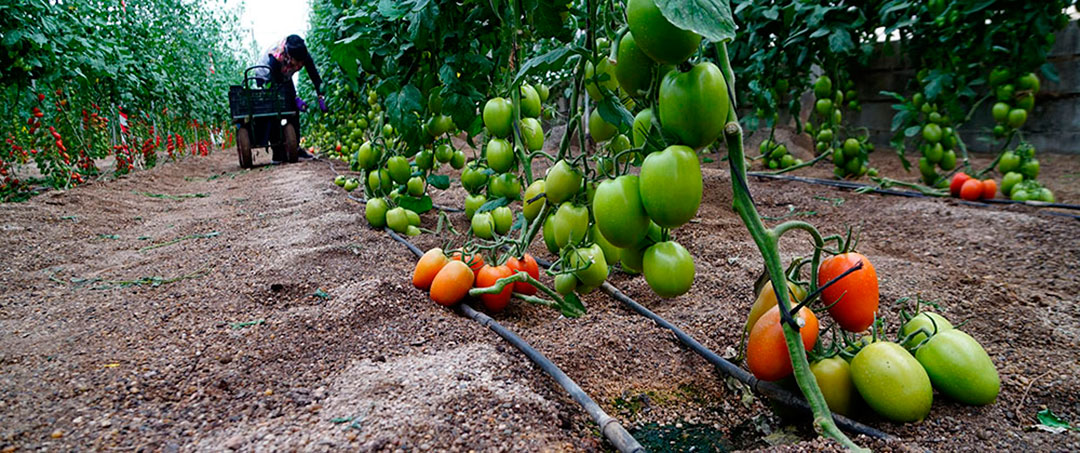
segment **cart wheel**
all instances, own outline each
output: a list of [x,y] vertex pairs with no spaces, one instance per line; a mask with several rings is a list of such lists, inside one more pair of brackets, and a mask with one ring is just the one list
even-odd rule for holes
[[250,133],[247,127],[241,127],[237,129],[236,138],[237,151],[238,153],[240,167],[245,169],[254,167],[253,166],[251,147],[251,140]]
[[283,131],[285,152],[288,162],[293,163],[297,162],[299,158],[299,155],[297,126],[290,122],[284,126]]

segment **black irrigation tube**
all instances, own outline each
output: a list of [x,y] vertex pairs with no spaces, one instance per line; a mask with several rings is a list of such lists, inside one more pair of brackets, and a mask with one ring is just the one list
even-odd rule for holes
[[[617,419],[610,416],[568,376],[544,355],[530,346],[527,342],[485,314],[479,312],[465,304],[459,304],[458,312],[490,329],[523,353],[568,392],[572,398],[582,406],[593,420],[600,428],[601,432],[621,453],[642,453],[646,451],[626,430]],[[414,245],[388,228],[384,230],[395,240],[405,245],[412,253],[418,257],[422,256],[422,252]]]
[[[751,172],[747,175],[760,178],[789,181],[855,190],[862,189],[875,193],[916,198],[946,198],[929,196],[919,192],[877,188],[872,185],[843,181],[795,176],[778,175],[756,172]],[[993,205],[1020,205],[1038,208],[1055,208],[1071,210],[1080,210],[1080,205],[1034,201],[1018,201],[1002,199],[991,199],[978,202],[962,200],[954,200],[959,204],[971,206],[986,207]],[[1038,211],[1043,214],[1080,219],[1080,215],[1053,211]]]
[[[627,306],[637,313],[650,319],[658,325],[671,331],[680,341],[724,373],[733,377],[754,391],[784,405],[792,407],[806,414],[811,414],[811,409],[805,400],[774,383],[757,379],[752,374],[720,356],[700,343],[677,327],[624,294],[608,282],[604,282],[599,289],[605,293]],[[885,440],[896,440],[891,435],[833,412],[833,417],[839,427],[848,432]],[[538,264],[546,268],[553,264],[543,259],[537,258]]]

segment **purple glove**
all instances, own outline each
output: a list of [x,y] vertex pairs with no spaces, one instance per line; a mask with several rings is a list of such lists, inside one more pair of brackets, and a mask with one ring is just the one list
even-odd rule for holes
[[297,97],[295,99],[298,110],[302,111],[306,111],[307,109],[307,105],[301,98]]
[[318,103],[320,110],[325,114],[328,110],[325,103],[324,97],[320,95],[318,98]]

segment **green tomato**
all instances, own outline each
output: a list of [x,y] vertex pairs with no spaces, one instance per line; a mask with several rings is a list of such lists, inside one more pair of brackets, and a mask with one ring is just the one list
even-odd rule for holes
[[542,230],[542,234],[545,245],[548,251],[553,254],[559,254],[560,248],[556,240],[555,241],[554,224],[554,214],[548,216],[543,220]]
[[931,176],[936,176],[936,172],[934,168],[934,164],[929,161],[926,157],[921,157],[919,160],[919,169],[921,174],[924,178],[924,180]]
[[603,181],[597,187],[592,206],[596,224],[603,236],[615,246],[624,248],[634,246],[644,238],[649,229],[650,219],[645,210],[640,193],[640,180],[638,175],[624,175],[617,178]]
[[860,171],[863,167],[862,161],[861,163],[859,159],[850,159],[845,162],[844,168],[849,175],[859,175]]
[[482,116],[484,124],[490,134],[496,137],[507,137],[511,131],[512,125],[512,114],[513,108],[511,100],[499,97],[488,100],[484,107]]
[[554,280],[554,288],[556,292],[563,296],[568,295],[574,292],[578,285],[578,279],[572,274],[558,274]]
[[466,154],[461,150],[455,150],[450,161],[450,164],[453,169],[461,169],[465,166],[467,159]]
[[544,132],[540,122],[534,118],[523,118],[520,124],[522,134],[526,147],[530,151],[538,151],[543,149],[544,141]]
[[814,81],[813,88],[816,99],[828,99],[831,95],[833,91],[833,85],[830,77],[823,75]]
[[490,179],[488,191],[492,195],[496,197],[504,197],[513,200],[521,199],[521,186],[519,178],[515,175],[511,173],[505,173]]
[[434,168],[435,160],[434,154],[431,150],[427,149],[423,149],[416,155],[415,159],[415,163],[418,169],[425,171],[430,170]]
[[836,109],[832,111],[833,115],[833,123],[838,125],[842,123],[842,113],[840,109]]
[[931,383],[922,365],[898,344],[886,341],[878,341],[862,348],[851,362],[851,371],[852,379],[861,396],[875,412],[887,419],[899,422],[913,422],[923,420],[930,411],[933,398]]
[[578,269],[572,273],[580,283],[577,289],[579,293],[587,293],[598,287],[606,280],[609,270],[603,251],[597,243],[587,247],[582,247],[569,251],[564,259],[567,269]]
[[1051,203],[1055,202],[1055,198],[1051,190],[1047,188],[1043,187],[1039,189],[1038,197],[1039,201]]
[[819,131],[817,135],[817,141],[820,143],[828,143],[833,141],[834,135],[832,129],[826,128]]
[[405,234],[407,235],[405,236],[412,237],[419,236],[422,232],[417,226],[409,225],[406,230]]
[[416,176],[410,178],[407,183],[407,191],[409,195],[415,197],[421,197],[424,193],[424,180],[420,176]]
[[646,236],[634,246],[623,248],[621,253],[622,265],[623,269],[632,273],[641,273],[643,269],[644,254],[652,245],[661,241],[662,237],[662,229],[651,220]]
[[359,185],[359,181],[354,178],[349,178],[343,185],[344,191],[351,192],[356,189]]
[[472,218],[470,224],[474,235],[480,238],[487,239],[494,239],[495,223],[491,212],[490,212],[475,213]]
[[937,112],[931,112],[928,118],[931,123],[939,124],[939,125],[943,122],[943,118],[942,115]]
[[512,145],[507,140],[500,138],[493,138],[488,143],[486,149],[486,157],[488,165],[492,170],[498,173],[505,173],[513,168],[516,158]]
[[390,192],[393,188],[393,182],[388,171],[384,169],[380,169],[375,171],[370,172],[367,179],[368,189],[372,192],[378,195],[384,195]]
[[340,187],[344,186],[347,180],[347,178],[343,175],[337,175],[334,180],[334,184]]
[[659,152],[648,155],[643,162],[640,173],[639,190],[643,206],[651,219],[662,227],[673,228],[683,225],[696,215],[703,193],[701,170],[697,155],[690,147],[676,145]]
[[843,152],[846,158],[851,158],[855,157],[859,154],[860,148],[860,143],[857,139],[853,138],[849,138],[844,141],[843,146]]
[[538,118],[541,112],[541,101],[538,92],[530,84],[522,84],[520,88],[520,111],[522,116],[528,118]]
[[992,70],[989,76],[988,81],[991,87],[995,87],[1004,83],[1011,78],[1011,73],[1009,69],[1003,67],[999,67]]
[[1018,108],[1010,111],[1007,118],[1007,123],[1009,127],[1014,128],[1018,128],[1022,127],[1027,120],[1027,112],[1023,109]]
[[[953,329],[953,325],[945,318],[937,313],[929,312],[921,312],[902,325],[900,333],[901,338],[906,338],[921,329],[933,333],[936,331],[938,333]],[[927,335],[923,333],[917,333],[901,345],[906,349],[912,349],[927,338]]]
[[925,140],[930,143],[937,143],[941,141],[943,133],[942,128],[938,124],[934,123],[929,123],[924,125],[922,129],[922,135]]
[[637,44],[644,53],[660,64],[675,65],[682,63],[696,51],[701,41],[702,37],[694,32],[682,29],[672,24],[662,13],[653,0],[630,0],[627,5],[626,12],[629,30],[634,36]]
[[612,92],[616,92],[618,85],[615,75],[615,71],[614,66],[609,63],[607,58],[602,58],[599,64],[595,66],[590,62],[586,62],[584,77],[586,90],[591,98],[598,100],[603,98],[604,96],[599,87],[602,87],[608,91]]
[[1025,179],[1036,179],[1040,172],[1040,165],[1038,160],[1034,159],[1030,159],[1022,164],[1019,169],[1019,173],[1023,175]]
[[454,151],[453,147],[446,143],[438,145],[435,149],[434,154],[436,160],[440,163],[448,163],[452,159]]
[[673,241],[656,243],[647,249],[643,258],[643,272],[650,288],[658,295],[665,298],[672,298],[686,293],[692,286],[695,274],[695,268],[693,257],[683,246]]
[[425,124],[427,134],[431,137],[437,137],[446,133],[448,131],[442,128],[444,123],[440,123],[438,119],[439,115],[437,115],[430,118]]
[[1031,194],[1026,190],[1018,186],[1013,188],[1010,196],[1011,200],[1016,201],[1027,201],[1032,199]]
[[912,103],[916,108],[920,108],[924,104],[925,100],[925,95],[920,92],[916,92],[912,97]]
[[942,170],[949,171],[953,170],[955,168],[957,161],[957,157],[955,151],[949,150],[944,153],[942,158],[940,162],[938,163]]
[[603,142],[614,136],[618,131],[617,127],[604,119],[599,112],[599,109],[593,109],[590,114],[588,123],[589,133],[595,142]]
[[484,168],[474,163],[463,170],[461,177],[461,182],[463,187],[469,193],[474,194],[484,187],[488,180],[488,174],[486,173]]
[[553,227],[553,235],[558,248],[561,249],[569,244],[572,245],[577,244],[585,238],[589,228],[589,213],[587,208],[583,206],[578,206],[568,202],[563,202],[554,214]]
[[993,129],[993,136],[999,138],[1003,137],[1005,135],[1006,131],[1005,127],[1004,126],[999,124],[1000,125],[995,125]]
[[645,146],[647,136],[652,133],[654,115],[652,109],[644,109],[637,114],[634,119],[632,132],[633,144],[634,148],[641,148]]
[[1032,94],[1028,93],[1029,94],[1025,94],[1018,98],[1016,103],[1017,107],[1029,112],[1034,109],[1034,103],[1035,99]]
[[482,194],[477,194],[473,195],[467,195],[465,199],[465,213],[467,218],[471,220],[478,209],[487,202],[486,196]]
[[398,184],[404,184],[409,180],[411,173],[408,160],[403,156],[394,156],[387,160],[387,168],[392,180]]
[[627,32],[620,41],[615,69],[616,78],[621,88],[632,96],[641,96],[646,95],[649,88],[653,71],[657,64],[638,47],[632,32]]
[[492,215],[495,227],[495,232],[500,235],[504,235],[510,231],[513,223],[513,213],[509,207],[503,206],[497,208],[492,211]]
[[1001,181],[1000,190],[1003,195],[1010,196],[1014,187],[1018,184],[1023,181],[1023,175],[1017,172],[1010,171],[1005,173]]
[[935,164],[941,161],[944,155],[944,150],[940,143],[935,143],[931,146],[927,147],[924,155],[930,163]]
[[527,221],[532,222],[540,213],[546,204],[546,197],[542,197],[530,203],[529,201],[538,195],[544,193],[546,185],[545,180],[537,179],[526,188],[523,203],[522,211]]
[[998,102],[993,105],[991,110],[992,116],[994,120],[998,123],[1002,124],[1006,122],[1009,113],[1011,109],[1010,105],[1004,102]]
[[1015,92],[1014,86],[1010,84],[1006,84],[997,87],[995,91],[996,98],[1000,101],[1005,102],[1012,100]]
[[400,233],[404,233],[409,225],[408,216],[405,209],[401,207],[397,207],[391,209],[386,212],[386,224],[394,231]]
[[421,220],[419,214],[411,210],[406,209],[405,212],[410,226],[420,226]]
[[728,95],[726,82],[718,67],[709,62],[696,64],[689,72],[681,73],[677,70],[669,72],[663,79],[660,86],[658,107],[661,127],[667,132],[679,138],[681,143],[695,149],[699,149],[713,143],[720,135],[726,122],[730,105]]
[[940,332],[932,337],[927,343],[916,351],[915,357],[925,370],[934,388],[950,398],[969,405],[985,405],[995,401],[1000,389],[1000,380],[993,362],[982,346],[974,338],[959,330],[953,329]]
[[837,356],[810,363],[810,369],[813,374],[830,410],[845,416],[851,414],[853,403],[858,401],[859,396],[852,380],[850,366],[848,362]]
[[1017,86],[1021,91],[1025,91],[1038,92],[1040,88],[1040,80],[1035,73],[1029,73],[1020,77],[1017,82]]
[[826,98],[824,99],[818,99],[815,104],[815,109],[817,113],[823,117],[827,117],[831,113],[833,109],[833,103],[831,99]]
[[550,91],[548,86],[542,83],[535,85],[535,88],[538,94],[539,98],[542,103],[547,101],[549,97]]
[[545,188],[547,200],[554,204],[558,204],[570,199],[575,194],[579,192],[582,186],[583,176],[576,168],[572,167],[564,160],[560,160],[548,170],[545,180],[546,184]]
[[356,159],[362,169],[367,170],[371,170],[378,166],[381,156],[381,152],[378,147],[373,147],[370,142],[364,142],[356,152]]
[[606,262],[610,266],[618,264],[621,258],[621,249],[610,243],[603,235],[594,223],[589,232],[588,239],[600,247],[603,253]]
[[780,168],[787,168],[792,166],[796,164],[796,159],[792,155],[786,154],[781,158],[780,163]]
[[373,198],[368,200],[365,206],[365,216],[369,224],[370,225],[375,228],[384,228],[387,224],[387,220],[386,216],[388,211],[388,204],[384,198]]

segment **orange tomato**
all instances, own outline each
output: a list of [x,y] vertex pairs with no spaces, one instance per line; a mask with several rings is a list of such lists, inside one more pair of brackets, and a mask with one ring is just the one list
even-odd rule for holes
[[960,197],[961,188],[964,183],[972,178],[964,172],[960,172],[955,174],[951,181],[950,186],[950,193],[955,197]]
[[[754,376],[761,380],[772,381],[783,379],[793,373],[793,368],[782,328],[779,306],[775,306],[758,319],[751,331],[747,345],[747,352],[746,359],[747,365]],[[800,332],[805,350],[810,351],[816,343],[819,331],[819,324],[817,318],[809,308],[803,306],[798,313],[797,320],[801,319],[806,323],[800,328]]]
[[978,201],[984,192],[983,183],[975,179],[969,179],[961,185],[960,197],[965,200],[970,201]]
[[864,267],[849,274],[822,291],[821,298],[823,303],[829,307],[828,312],[844,330],[855,332],[865,331],[872,323],[879,305],[879,287],[875,269],[866,257],[859,253],[851,252],[829,257],[822,261],[818,270],[818,286],[821,287],[862,261]]
[[474,273],[478,271],[486,264],[481,254],[464,254],[460,251],[455,251],[450,257],[451,260],[462,261],[466,262]]
[[436,275],[431,284],[430,296],[436,303],[446,306],[451,306],[457,303],[465,297],[473,286],[474,278],[474,274],[470,267],[461,261],[449,261]]
[[985,199],[994,199],[997,191],[997,183],[992,179],[988,179],[983,181],[982,182],[983,189],[982,198]]
[[[495,285],[498,280],[504,278],[512,276],[515,272],[505,265],[496,266],[484,265],[477,274],[475,284],[477,288],[487,288]],[[493,294],[481,294],[480,298],[485,307],[492,312],[501,312],[509,303],[514,286],[514,284],[506,285],[501,292]]]
[[441,248],[433,248],[426,252],[418,261],[414,270],[412,281],[413,285],[419,289],[426,290],[430,289],[433,280],[438,273],[449,261]]
[[[527,253],[520,259],[513,257],[509,258],[505,265],[515,272],[521,271],[525,272],[535,279],[539,279],[539,267],[535,259],[530,254]],[[523,282],[515,282],[513,291],[525,295],[533,295],[537,293],[537,288],[529,283]]]

